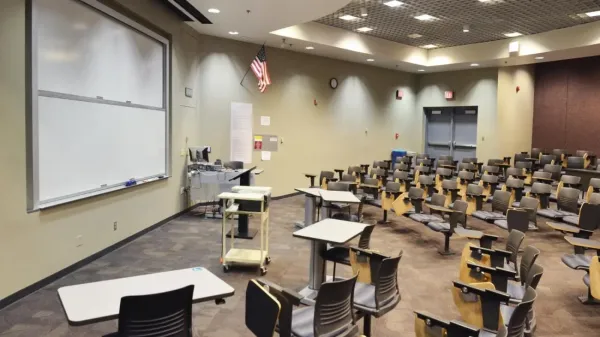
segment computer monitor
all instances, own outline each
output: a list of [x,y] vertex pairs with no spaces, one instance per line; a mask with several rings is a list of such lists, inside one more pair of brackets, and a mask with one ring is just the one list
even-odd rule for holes
[[210,152],[210,147],[206,147],[202,150],[202,154],[201,159],[206,162],[209,162],[209,155],[208,155]]

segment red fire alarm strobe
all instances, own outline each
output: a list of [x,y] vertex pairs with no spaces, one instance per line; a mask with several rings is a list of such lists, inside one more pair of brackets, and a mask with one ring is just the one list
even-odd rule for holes
[[401,90],[396,90],[396,99],[398,100],[402,100],[403,96],[403,91]]
[[455,96],[455,95],[454,91],[445,91],[444,95],[446,100],[453,100]]

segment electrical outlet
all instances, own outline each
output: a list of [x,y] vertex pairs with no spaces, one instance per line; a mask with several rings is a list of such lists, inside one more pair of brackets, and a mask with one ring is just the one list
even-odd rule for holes
[[180,194],[184,194],[185,191],[185,187],[180,187]]
[[118,228],[118,223],[115,221],[113,224],[113,229],[115,232]]

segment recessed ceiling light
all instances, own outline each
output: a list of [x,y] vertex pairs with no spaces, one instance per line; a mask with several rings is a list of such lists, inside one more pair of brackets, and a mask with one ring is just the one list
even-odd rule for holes
[[399,1],[395,0],[391,0],[393,1],[389,1],[382,3],[390,7],[397,7],[403,5],[403,3]]
[[351,15],[345,15],[338,17],[343,20],[350,21],[358,20],[360,18],[355,17]]
[[437,45],[431,44],[427,44],[429,45],[424,45],[420,47],[423,48],[428,49],[437,48]]
[[370,58],[365,61],[369,62],[374,62],[375,60],[371,58]]
[[364,7],[362,7],[360,11],[361,12],[361,16],[364,17],[368,16],[368,13],[366,8]]
[[307,46],[306,49],[309,50],[314,50],[314,47],[312,46]]
[[469,25],[464,25],[463,28],[463,32],[464,32],[466,33],[470,31],[470,29]]
[[416,16],[415,19],[422,21],[427,21],[437,19],[437,18],[427,14],[423,14],[423,15]]
[[214,13],[216,14],[220,13],[220,10],[215,8],[212,8],[208,9],[209,14],[210,13]]
[[363,27],[356,29],[356,31],[363,32],[368,32],[373,30],[373,28],[367,27]]
[[236,31],[229,31],[229,34],[232,35],[237,35],[240,33]]
[[585,13],[588,17],[593,17],[600,16],[600,11],[595,11],[591,12]]
[[409,38],[414,38],[412,39],[417,38],[423,37],[422,36],[422,35],[415,33],[413,34],[408,35]]
[[476,67],[480,66],[479,65],[478,63],[473,63],[469,66]]
[[505,33],[504,35],[507,37],[517,37],[522,35],[522,34],[517,32],[514,32],[510,33]]
[[543,56],[539,56],[534,58],[537,60],[542,60],[545,58]]
[[419,69],[418,72],[423,72],[426,70],[422,69]]

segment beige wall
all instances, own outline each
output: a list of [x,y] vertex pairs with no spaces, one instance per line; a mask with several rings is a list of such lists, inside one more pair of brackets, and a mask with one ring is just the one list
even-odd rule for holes
[[[229,159],[229,109],[231,101],[249,102],[254,104],[255,132],[272,133],[285,138],[271,162],[260,162],[259,154],[255,153],[253,162],[267,170],[258,180],[258,184],[273,186],[275,195],[291,193],[294,187],[306,186],[308,182],[303,173],[318,172],[322,169],[345,168],[350,164],[367,163],[388,157],[392,148],[403,147],[402,139],[394,141],[393,133],[410,134],[416,95],[414,91],[415,79],[413,75],[286,51],[268,49],[268,55],[273,84],[268,93],[262,95],[257,92],[255,80],[250,73],[242,87],[239,82],[259,46],[198,35],[185,25],[164,12],[164,6],[156,2],[121,2],[172,35],[172,179],[65,205],[41,212],[26,214],[25,55],[25,2],[21,0],[5,0],[0,3],[0,95],[3,109],[0,118],[0,157],[3,164],[0,176],[0,215],[0,267],[3,277],[0,287],[0,298],[9,295],[182,210],[185,206],[179,191],[185,180],[185,157],[180,157],[180,150],[189,145],[208,144],[214,146],[213,158]],[[271,115],[272,127],[259,126],[259,115]],[[331,90],[328,85],[330,77],[337,77],[340,83],[338,90]],[[405,100],[395,101],[395,91],[398,87],[404,90]],[[184,87],[194,88],[194,98],[185,98]],[[113,231],[113,221],[118,221],[118,231]],[[318,106],[313,106],[313,99],[318,100]]]
[[[501,145],[498,150],[500,155],[513,157],[515,153],[523,151],[530,151],[532,146],[533,113],[534,107],[534,66],[528,65],[526,66],[504,67],[498,69],[498,91],[497,126],[496,131]],[[518,85],[520,89],[518,93],[516,90]]]
[[[240,87],[240,81],[259,46],[203,36],[201,40],[200,63],[200,82],[198,90],[202,123],[199,127],[201,142],[214,146],[212,158],[229,159],[229,141],[230,105],[232,101],[253,103],[254,133],[273,134],[283,138],[284,143],[279,145],[279,152],[272,152],[272,161],[260,161],[260,152],[254,151],[253,164],[265,169],[264,173],[258,177],[257,184],[273,187],[275,196],[293,192],[295,187],[306,186],[308,182],[303,173],[317,173],[321,170],[346,169],[350,164],[371,163],[377,159],[389,158],[391,149],[398,147],[411,147],[417,145],[411,137],[414,105],[416,96],[413,89],[414,75],[271,48],[267,50],[270,73],[273,84],[266,93],[260,94],[256,88],[256,80],[251,72]],[[271,126],[260,126],[260,115],[271,116]],[[329,89],[329,79],[333,77],[337,78],[340,84],[336,90]],[[405,95],[403,100],[395,100],[395,89],[402,89]],[[393,140],[396,131],[402,136],[399,140]],[[316,98],[318,105],[312,104]]]
[[[496,136],[496,129],[498,77],[498,68],[493,68],[428,74],[421,75],[419,79],[419,88],[416,108],[414,114],[418,117],[413,127],[420,132],[418,136],[421,141],[421,145],[416,151],[424,151],[424,118],[423,107],[464,106],[478,106],[477,151],[477,156],[479,160],[487,161],[488,159],[497,157]],[[447,101],[444,97],[444,91],[455,91],[455,100]]]

